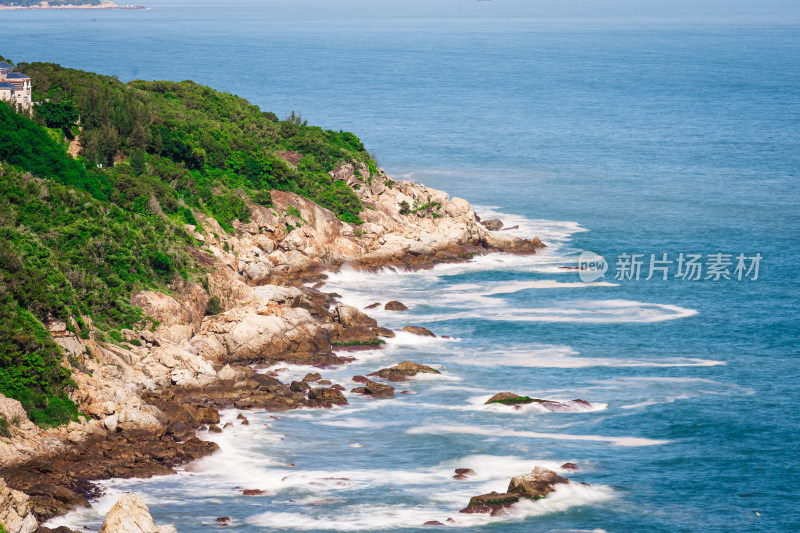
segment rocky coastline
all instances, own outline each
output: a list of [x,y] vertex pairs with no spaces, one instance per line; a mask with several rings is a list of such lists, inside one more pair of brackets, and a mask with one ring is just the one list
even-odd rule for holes
[[[189,250],[209,272],[207,284],[179,285],[169,294],[141,290],[130,298],[151,319],[146,329],[124,330],[122,343],[78,338],[64,322],[47,324],[65,354],[64,365],[70,367],[78,387],[71,395],[87,419],[47,431],[28,421],[19,401],[0,397],[0,413],[9,423],[9,437],[0,439],[0,474],[10,491],[20,491],[28,503],[6,508],[6,523],[22,524],[15,531],[36,532],[37,524],[81,506],[100,494],[93,480],[169,474],[177,466],[215,452],[217,444],[197,439],[195,430],[226,431],[218,425],[220,408],[261,409],[278,412],[300,407],[321,408],[347,404],[347,394],[365,394],[379,399],[395,395],[394,383],[420,372],[438,372],[434,368],[408,361],[355,380],[364,386],[351,389],[324,379],[325,369],[352,361],[348,350],[378,346],[394,334],[363,311],[338,302],[335,294],[324,293],[325,271],[347,268],[362,270],[429,268],[438,263],[469,260],[476,255],[497,252],[529,254],[544,246],[538,239],[521,239],[501,230],[494,221],[485,228],[467,201],[422,185],[390,179],[382,170],[372,176],[367,168],[346,163],[330,174],[352,186],[364,205],[363,224],[351,227],[317,204],[291,193],[272,191],[273,207],[251,206],[253,214],[249,223],[234,222],[234,233],[226,233],[212,218],[203,218],[198,226],[186,227],[202,245]],[[279,371],[265,370],[276,363],[309,365],[309,373],[303,381],[283,382]],[[434,335],[428,330],[409,324],[405,331],[422,335]],[[209,313],[211,299],[219,303],[219,312]],[[243,414],[237,423],[248,423]]]

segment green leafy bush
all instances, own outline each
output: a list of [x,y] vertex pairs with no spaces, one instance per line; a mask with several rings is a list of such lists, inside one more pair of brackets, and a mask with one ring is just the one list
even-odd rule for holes
[[221,313],[225,310],[222,307],[219,297],[214,296],[209,299],[206,307],[205,314],[207,316],[212,315],[216,315]]
[[37,117],[42,119],[47,126],[51,128],[58,128],[69,131],[72,125],[78,121],[79,117],[79,110],[73,103],[68,101],[58,103],[49,101],[34,105],[34,110]]

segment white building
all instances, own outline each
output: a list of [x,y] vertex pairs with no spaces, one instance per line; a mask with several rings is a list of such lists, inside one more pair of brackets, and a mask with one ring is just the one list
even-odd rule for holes
[[14,72],[14,66],[4,62],[0,62],[0,100],[11,101],[26,110],[32,106],[32,90],[31,79],[23,74],[18,72]]

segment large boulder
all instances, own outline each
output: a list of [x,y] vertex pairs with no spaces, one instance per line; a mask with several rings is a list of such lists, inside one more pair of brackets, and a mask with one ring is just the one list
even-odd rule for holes
[[109,511],[99,533],[170,533],[176,531],[173,525],[155,526],[150,512],[140,496],[130,493],[122,496]]
[[308,399],[315,402],[322,407],[330,407],[333,405],[347,405],[347,399],[340,391],[332,388],[319,387],[309,390],[308,395]]
[[426,328],[418,326],[406,326],[401,329],[407,332],[420,336],[436,337],[436,335],[430,330]]
[[482,220],[480,223],[487,229],[492,231],[496,231],[500,230],[503,226],[503,222],[500,220],[495,218],[495,219]]
[[38,528],[37,520],[32,512],[32,506],[29,496],[19,491],[14,490],[8,487],[4,479],[0,478],[0,522],[9,533],[34,533]]
[[117,420],[118,426],[124,430],[144,430],[149,432],[156,433],[163,429],[163,425],[156,415],[154,408],[148,405],[149,409],[127,408],[117,414]]
[[569,483],[568,479],[560,476],[553,471],[537,465],[530,473],[516,476],[511,479],[507,492],[519,495],[528,499],[537,500],[541,499],[545,497],[556,489],[556,485]]
[[40,483],[26,489],[26,493],[31,497],[32,510],[34,514],[41,519],[47,519],[54,516],[62,515],[70,511],[80,507],[90,507],[89,501],[83,496],[65,487],[60,486],[47,483]]
[[544,400],[537,399],[526,396],[521,396],[517,394],[509,392],[500,392],[488,399],[485,403],[485,405],[493,404],[514,405],[519,405],[537,402],[543,402]]
[[428,366],[409,361],[405,361],[389,368],[385,368],[373,373],[369,374],[371,376],[377,376],[390,381],[405,381],[406,378],[414,376],[419,373],[426,373],[437,374],[441,373],[437,370]]
[[186,320],[185,311],[180,303],[170,296],[159,292],[143,290],[131,295],[131,303],[141,308],[145,314],[167,326],[178,324]]
[[407,306],[401,302],[397,301],[390,301],[385,304],[384,309],[394,311],[404,311],[409,310]]
[[393,386],[386,384],[379,383],[369,380],[365,382],[363,387],[354,388],[351,392],[363,394],[376,398],[390,398],[394,397],[395,389]]
[[0,415],[8,421],[12,423],[15,419],[19,422],[28,419],[27,414],[21,403],[17,400],[5,397],[4,395],[0,394]]
[[359,310],[355,307],[342,304],[336,306],[334,313],[334,318],[341,324],[346,327],[360,325],[369,327],[373,327],[377,326],[377,321]]

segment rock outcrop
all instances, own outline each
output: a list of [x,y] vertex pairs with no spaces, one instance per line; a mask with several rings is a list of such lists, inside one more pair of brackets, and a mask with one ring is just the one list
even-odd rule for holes
[[37,531],[38,527],[37,521],[32,511],[32,506],[29,496],[19,491],[9,488],[4,480],[0,477],[0,522],[9,533],[33,533]]
[[502,392],[496,394],[486,401],[485,405],[497,404],[513,406],[517,408],[522,405],[535,403],[545,410],[553,412],[584,412],[590,410],[594,407],[590,402],[579,399],[561,402],[523,396],[509,392]]
[[507,492],[517,494],[525,498],[535,500],[542,499],[555,490],[556,485],[569,483],[568,479],[560,476],[554,472],[542,467],[537,466],[529,473],[516,476],[511,479],[508,487]]
[[436,337],[436,335],[430,330],[426,328],[418,326],[406,326],[402,328],[402,330],[420,336]]
[[[92,479],[165,474],[177,465],[213,452],[217,445],[199,440],[193,433],[203,424],[219,432],[217,409],[228,406],[277,410],[347,404],[340,387],[320,379],[291,386],[246,365],[264,368],[279,361],[327,368],[353,360],[331,350],[355,346],[374,348],[395,334],[357,308],[336,302],[335,295],[302,284],[323,279],[322,269],[351,265],[362,270],[385,267],[421,268],[445,261],[458,261],[493,251],[534,253],[543,243],[489,230],[478,222],[468,202],[416,183],[392,180],[382,172],[370,174],[367,167],[344,163],[330,173],[353,187],[365,208],[361,215],[365,222],[357,228],[338,219],[331,211],[295,194],[272,190],[273,208],[251,204],[250,222],[233,221],[234,232],[224,231],[214,219],[197,215],[202,225],[185,227],[203,246],[188,249],[209,274],[203,284],[177,281],[169,294],[144,290],[131,295],[131,303],[142,308],[147,323],[137,330],[124,330],[114,342],[93,333],[87,338],[78,338],[62,320],[47,325],[63,350],[77,386],[69,395],[89,418],[60,428],[42,429],[31,423],[19,402],[0,396],[0,415],[8,421],[8,439],[0,439],[0,471],[10,486],[36,495],[28,503],[40,519],[84,503],[83,496],[96,494]],[[401,381],[419,373],[439,373],[435,369],[408,361],[375,374],[390,381]],[[393,397],[394,387],[368,380],[360,392],[373,397]],[[407,327],[413,334],[434,335],[424,328]],[[388,302],[386,309],[407,309],[401,302]],[[212,296],[220,302],[210,310],[208,304]],[[136,502],[125,503],[133,511]]]
[[354,388],[351,392],[365,395],[377,398],[393,398],[395,393],[395,387],[389,385],[368,380],[364,382],[364,386]]
[[133,494],[124,494],[115,504],[107,514],[99,533],[177,533],[176,527],[169,525],[155,526],[149,510],[140,496]]
[[440,372],[432,367],[409,361],[404,361],[392,367],[379,370],[379,371],[369,374],[371,376],[377,376],[387,380],[396,382],[405,381],[408,377],[412,377],[420,373],[440,374]]
[[556,473],[543,467],[535,466],[530,473],[516,476],[512,478],[505,493],[493,492],[472,497],[467,506],[459,512],[470,514],[480,513],[494,516],[504,513],[508,508],[522,499],[526,499],[535,501],[546,497],[556,489],[558,485],[571,483],[568,479],[560,476]]

